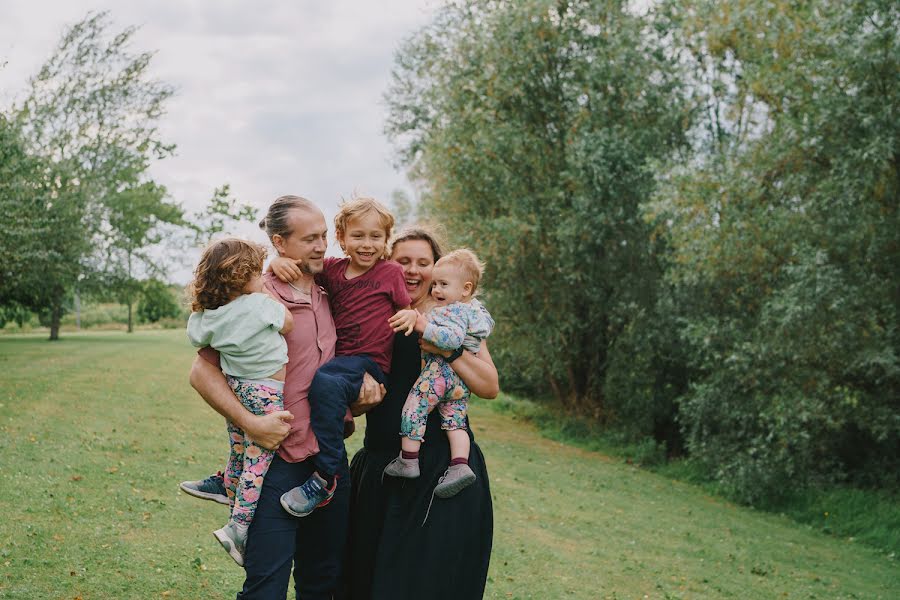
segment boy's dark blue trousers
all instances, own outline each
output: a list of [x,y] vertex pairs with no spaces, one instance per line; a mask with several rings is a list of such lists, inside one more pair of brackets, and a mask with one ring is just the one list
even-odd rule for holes
[[308,394],[310,403],[311,425],[318,441],[319,452],[313,459],[317,470],[321,475],[330,476],[337,473],[342,464],[346,464],[347,459],[344,443],[344,418],[349,405],[357,400],[365,372],[367,372],[380,383],[387,385],[386,376],[376,362],[366,355],[357,356],[336,356],[318,369],[314,377]]

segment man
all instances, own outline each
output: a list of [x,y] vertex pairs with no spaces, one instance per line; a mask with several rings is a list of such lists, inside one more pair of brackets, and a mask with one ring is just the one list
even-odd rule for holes
[[[326,295],[313,281],[313,276],[322,270],[327,241],[327,228],[323,213],[309,201],[296,196],[283,196],[274,201],[260,225],[268,234],[279,255],[302,262],[303,277],[292,283],[284,283],[268,272],[265,277],[267,287],[289,308],[294,320],[294,329],[286,337],[289,358],[284,391],[284,411],[257,416],[245,409],[229,387],[218,365],[218,353],[208,348],[202,348],[191,369],[190,383],[211,407],[237,426],[260,445],[278,451],[264,481],[255,517],[250,528],[244,563],[246,578],[238,598],[242,600],[285,598],[292,570],[299,595],[306,599],[331,599],[338,585],[347,533],[350,481],[345,457],[336,482],[337,488],[330,502],[303,519],[294,517],[283,511],[279,501],[282,494],[306,481],[314,469],[309,458],[319,451],[315,436],[310,427],[308,392],[315,370],[334,356],[336,334]],[[385,389],[368,377],[352,410],[360,415],[380,401]],[[203,482],[185,482],[181,487],[192,495],[214,499],[222,494],[214,487],[221,481],[211,478]],[[348,415],[348,435],[352,430],[352,418]]]

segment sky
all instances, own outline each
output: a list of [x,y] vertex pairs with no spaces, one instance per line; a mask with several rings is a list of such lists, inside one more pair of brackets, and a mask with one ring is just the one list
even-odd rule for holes
[[[135,51],[156,50],[151,75],[177,87],[161,123],[162,139],[177,145],[176,155],[152,165],[151,177],[168,188],[171,197],[189,211],[201,208],[216,187],[229,183],[235,197],[263,211],[279,195],[296,194],[309,198],[323,209],[329,224],[341,199],[357,191],[389,203],[393,190],[404,190],[413,198],[415,193],[403,173],[394,168],[392,148],[383,133],[386,108],[382,97],[389,83],[394,54],[404,40],[429,21],[438,6],[437,0],[272,0],[260,3],[232,0],[118,0],[0,0],[0,66],[0,106],[3,110],[23,94],[28,79],[52,53],[65,27],[80,20],[90,11],[108,10],[116,31],[133,24],[140,27],[132,45]],[[248,225],[234,232],[263,243],[267,239],[261,231]],[[173,268],[169,279],[184,283],[189,277],[191,266]],[[331,255],[340,252],[332,240]]]

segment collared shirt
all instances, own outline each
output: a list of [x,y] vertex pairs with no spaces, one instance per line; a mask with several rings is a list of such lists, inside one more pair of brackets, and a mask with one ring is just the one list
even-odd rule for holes
[[[312,286],[309,298],[294,299],[294,291],[290,285],[279,280],[268,271],[265,275],[266,285],[291,312],[294,322],[293,330],[284,336],[287,343],[288,355],[284,393],[284,408],[293,414],[294,419],[290,421],[291,431],[279,447],[278,453],[286,462],[300,462],[319,451],[318,444],[310,425],[310,409],[308,394],[311,383],[317,369],[334,357],[337,337],[326,293],[316,285]],[[218,354],[206,347],[199,352],[209,362],[218,365]],[[352,424],[352,417],[348,411],[346,419]]]

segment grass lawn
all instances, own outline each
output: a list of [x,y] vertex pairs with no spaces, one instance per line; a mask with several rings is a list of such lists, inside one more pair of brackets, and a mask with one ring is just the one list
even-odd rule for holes
[[[227,455],[224,423],[190,389],[186,379],[193,353],[182,331],[148,331],[129,335],[122,333],[66,334],[61,342],[47,343],[44,335],[0,336],[0,481],[0,599],[231,599],[239,588],[243,574],[210,535],[227,517],[224,507],[185,496],[176,488],[179,481],[203,475],[219,467]],[[704,598],[828,598],[900,598],[900,570],[895,557],[849,541],[825,536],[786,518],[745,509],[710,497],[697,488],[542,437],[528,425],[474,403],[471,419],[490,468],[495,510],[494,550],[486,597],[499,599]],[[362,442],[359,433],[350,440],[351,452]]]

